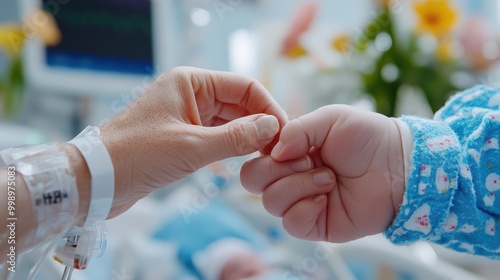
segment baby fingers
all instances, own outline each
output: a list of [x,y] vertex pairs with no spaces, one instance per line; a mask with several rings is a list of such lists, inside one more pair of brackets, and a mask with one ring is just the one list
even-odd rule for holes
[[317,196],[304,199],[296,203],[284,214],[282,222],[283,226],[288,233],[296,238],[313,241],[323,240],[322,236],[324,236],[325,228],[325,224],[319,220],[321,220],[321,215],[326,215],[325,212],[327,205],[327,195],[323,194]]
[[301,173],[297,173],[283,178],[271,184],[263,193],[262,202],[266,210],[274,216],[281,217],[296,203],[304,199],[317,196],[321,194],[327,194],[332,191],[336,184],[335,176],[330,169],[323,167],[321,168]]
[[250,192],[257,194],[261,194],[268,186],[284,177],[300,172],[308,171],[314,168],[314,164],[310,158],[311,157],[306,156],[299,159],[289,161],[281,162],[274,161],[270,156],[265,156],[253,159],[245,163],[241,169],[240,178],[242,185]]

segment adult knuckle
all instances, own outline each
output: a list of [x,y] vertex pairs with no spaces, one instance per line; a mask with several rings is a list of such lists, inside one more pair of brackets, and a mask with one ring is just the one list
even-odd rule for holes
[[174,67],[170,72],[172,75],[177,76],[181,75],[183,76],[190,72],[191,71],[191,67],[183,66],[176,66],[178,67]]

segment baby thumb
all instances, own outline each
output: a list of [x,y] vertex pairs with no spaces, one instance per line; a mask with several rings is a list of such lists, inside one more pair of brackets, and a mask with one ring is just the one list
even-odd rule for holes
[[224,125],[216,127],[208,128],[210,131],[206,140],[208,142],[205,151],[212,155],[209,161],[215,161],[231,157],[244,155],[252,153],[262,148],[270,142],[278,132],[280,128],[277,118],[273,116],[260,114],[249,116],[234,120]]
[[313,147],[320,148],[326,139],[331,128],[338,118],[333,115],[333,111],[329,106],[325,106],[311,113],[302,116],[289,122],[282,129],[279,142],[274,147],[271,153],[272,158],[279,161],[291,160],[299,158],[305,155]]

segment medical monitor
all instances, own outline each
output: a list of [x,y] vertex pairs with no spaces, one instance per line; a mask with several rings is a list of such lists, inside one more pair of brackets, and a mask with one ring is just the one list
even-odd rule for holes
[[167,71],[170,58],[169,49],[166,43],[168,20],[167,16],[169,0],[22,0],[22,12],[25,17],[37,9],[43,9],[54,17],[63,38],[58,45],[49,47],[36,40],[29,40],[25,50],[25,68],[29,84],[37,88],[80,94],[113,94],[129,92],[138,86],[142,86],[148,78],[155,75],[159,71]]

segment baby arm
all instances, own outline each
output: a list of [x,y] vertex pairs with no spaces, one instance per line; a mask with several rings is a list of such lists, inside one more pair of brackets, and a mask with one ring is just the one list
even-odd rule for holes
[[429,240],[456,250],[496,258],[500,258],[500,240],[496,235],[496,226],[500,211],[500,201],[495,199],[500,186],[500,171],[498,139],[500,133],[499,90],[479,86],[455,95],[436,115],[433,121],[407,117],[402,118],[410,127],[414,135],[414,152],[412,156],[412,165],[404,201],[398,216],[385,234],[396,244],[405,244],[421,239]]

